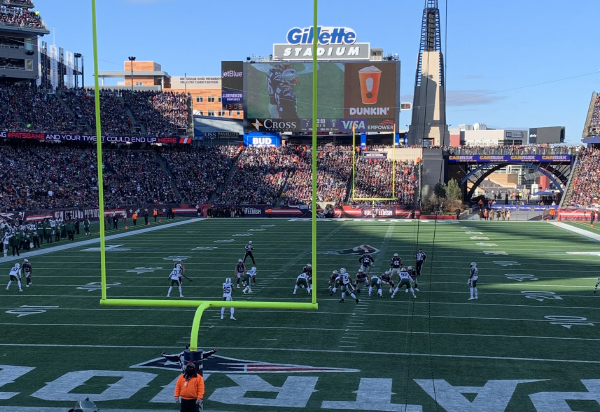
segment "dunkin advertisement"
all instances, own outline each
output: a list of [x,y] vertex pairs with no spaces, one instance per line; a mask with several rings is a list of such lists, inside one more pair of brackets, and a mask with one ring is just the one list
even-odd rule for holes
[[367,118],[369,131],[377,131],[392,130],[399,111],[399,90],[400,62],[365,62],[361,63],[346,63],[344,77],[344,118]]

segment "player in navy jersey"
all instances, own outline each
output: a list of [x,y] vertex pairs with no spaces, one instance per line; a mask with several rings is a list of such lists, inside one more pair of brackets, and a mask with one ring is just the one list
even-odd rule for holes
[[269,70],[266,75],[266,79],[269,96],[269,110],[271,118],[279,118],[279,114],[275,97],[275,92],[279,86],[282,80],[282,75],[284,71],[291,68],[291,64],[274,64]]
[[293,86],[300,84],[297,77],[298,73],[293,69],[288,69],[283,72],[281,76],[281,82],[275,90],[275,99],[276,101],[278,114],[280,119],[299,120],[297,112],[297,98]]

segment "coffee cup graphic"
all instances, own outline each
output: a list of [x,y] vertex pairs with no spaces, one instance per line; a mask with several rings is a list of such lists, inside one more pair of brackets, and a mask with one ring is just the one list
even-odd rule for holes
[[381,77],[381,70],[374,66],[370,66],[362,69],[358,71],[361,91],[362,104],[373,104],[377,103],[380,83]]

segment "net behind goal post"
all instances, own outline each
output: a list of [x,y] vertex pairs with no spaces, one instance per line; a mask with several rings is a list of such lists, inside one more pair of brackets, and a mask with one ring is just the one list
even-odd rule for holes
[[[116,306],[171,307],[197,307],[193,322],[190,341],[190,350],[196,351],[198,346],[198,335],[201,317],[205,309],[212,307],[229,307],[255,309],[313,310],[318,310],[316,293],[312,293],[312,301],[308,303],[277,302],[241,301],[221,301],[183,300],[171,301],[164,299],[115,299],[107,296],[105,241],[104,202],[103,184],[98,183],[98,187],[101,265],[101,305]],[[96,0],[91,0],[92,14],[95,94],[96,136],[97,164],[98,182],[103,182],[103,174],[101,117],[98,69],[97,25],[96,12]],[[318,36],[314,36],[312,54],[313,58],[312,141],[312,193],[317,193],[317,52]],[[311,240],[313,279],[313,283],[317,285],[317,225],[317,208],[316,201],[318,196],[312,196],[312,229]],[[318,0],[313,0],[313,31],[317,32],[317,20]]]
[[[353,133],[352,140],[352,184],[351,201],[365,201],[372,202],[373,206],[378,201],[393,201],[397,200],[396,197],[395,184],[396,164],[395,153],[396,151],[394,145],[392,151],[392,197],[388,198],[368,197],[355,197],[356,175],[356,138],[355,127],[353,124],[352,133]],[[394,126],[393,136],[395,136],[395,124]]]

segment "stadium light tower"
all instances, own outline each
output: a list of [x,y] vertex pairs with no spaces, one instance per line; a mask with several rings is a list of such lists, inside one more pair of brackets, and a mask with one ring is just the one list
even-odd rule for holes
[[134,56],[129,56],[128,58],[130,62],[131,73],[132,91],[132,95],[134,92],[134,82],[133,67],[133,63],[136,59],[136,57]]
[[425,6],[423,12],[420,45],[417,64],[411,125],[408,133],[409,145],[422,145],[427,138],[435,146],[442,146],[447,145],[448,128],[446,124],[446,82],[444,68],[444,57],[442,52],[440,14],[438,6],[438,0],[425,0]]

